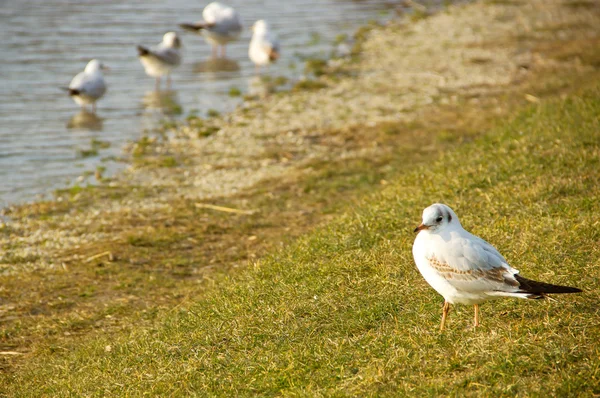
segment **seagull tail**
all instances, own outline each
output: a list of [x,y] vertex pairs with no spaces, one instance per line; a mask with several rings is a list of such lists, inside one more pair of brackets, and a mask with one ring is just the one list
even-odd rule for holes
[[138,45],[137,48],[138,52],[138,56],[146,56],[150,54],[150,50],[140,45]]
[[542,299],[546,297],[546,294],[555,294],[578,293],[583,291],[578,288],[566,286],[556,285],[530,280],[515,274],[514,277],[519,283],[520,293],[527,293],[527,298],[534,299]]
[[178,25],[185,30],[191,31],[192,32],[196,32],[196,33],[203,29],[207,28],[208,26],[207,24],[197,23],[198,24],[193,24],[184,23]]
[[69,96],[73,96],[78,95],[80,94],[80,90],[75,89],[67,87],[61,87],[59,88],[67,92],[68,92]]
[[271,49],[271,50],[269,53],[269,60],[273,62],[275,62],[279,59],[280,55],[280,54],[277,49]]

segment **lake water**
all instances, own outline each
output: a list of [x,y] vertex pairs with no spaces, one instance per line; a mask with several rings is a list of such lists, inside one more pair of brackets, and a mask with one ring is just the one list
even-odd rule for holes
[[[267,19],[282,42],[282,58],[265,74],[298,79],[303,69],[302,58],[306,56],[329,56],[335,37],[343,33],[351,33],[359,26],[373,19],[383,20],[398,1],[303,0],[231,0],[227,3],[238,10],[244,25],[242,38],[227,48],[228,63],[216,65],[209,60],[211,50],[202,37],[179,30],[178,23],[199,21],[205,1],[175,0],[166,1],[152,0],[119,1],[109,0],[64,1],[56,0],[25,0],[0,2],[0,30],[2,34],[0,67],[0,207],[42,198],[56,189],[73,183],[77,177],[100,166],[112,174],[124,164],[106,159],[121,156],[124,144],[138,138],[166,115],[168,109],[180,108],[182,117],[194,111],[203,117],[209,109],[225,112],[232,110],[241,100],[228,95],[232,87],[247,93],[254,76],[254,68],[247,56],[251,24],[258,19]],[[173,91],[167,98],[155,95],[153,78],[146,76],[137,57],[136,45],[156,45],[167,31],[179,31],[184,47],[183,63],[173,74]],[[98,58],[112,70],[104,75],[109,90],[98,103],[96,115],[84,113],[59,87],[68,85],[73,76],[81,71],[91,58]],[[84,154],[93,140],[110,143],[110,147],[100,148],[97,155]]]

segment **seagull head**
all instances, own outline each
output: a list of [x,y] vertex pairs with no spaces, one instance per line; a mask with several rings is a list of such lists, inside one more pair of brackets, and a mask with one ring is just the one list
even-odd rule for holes
[[173,48],[180,48],[181,46],[181,42],[179,38],[175,32],[168,32],[164,34],[163,39],[163,43],[167,46]]
[[262,34],[266,33],[269,29],[269,27],[268,23],[264,20],[257,20],[253,25],[251,29],[256,34]]
[[422,217],[422,222],[414,231],[415,233],[420,231],[439,232],[444,229],[456,226],[460,226],[460,223],[456,214],[450,207],[444,204],[436,203],[424,209]]
[[96,59],[91,59],[93,60],[89,61],[85,69],[86,74],[87,73],[95,73],[99,72],[103,70],[109,70],[109,68]]

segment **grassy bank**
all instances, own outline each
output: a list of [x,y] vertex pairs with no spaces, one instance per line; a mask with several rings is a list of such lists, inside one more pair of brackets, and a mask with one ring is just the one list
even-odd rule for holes
[[[457,209],[465,225],[493,241],[525,275],[563,284],[573,282],[574,264],[593,268],[595,252],[577,239],[598,239],[573,233],[596,225],[589,221],[594,191],[592,169],[597,142],[592,133],[594,101],[577,99],[582,89],[598,82],[600,9],[592,2],[548,1],[476,2],[410,23],[400,21],[358,32],[354,57],[333,61],[319,72],[319,90],[301,90],[250,100],[232,114],[204,119],[188,118],[190,124],[131,144],[132,166],[128,172],[93,187],[79,187],[59,192],[57,200],[7,209],[6,224],[0,224],[0,391],[11,395],[91,393],[98,387],[122,396],[128,387],[133,395],[204,389],[225,395],[240,393],[370,394],[378,388],[435,391],[445,374],[475,390],[484,375],[483,352],[452,346],[470,320],[470,309],[451,314],[454,337],[439,337],[434,332],[439,317],[438,298],[420,279],[409,256],[412,231],[423,207],[439,199]],[[467,334],[477,348],[488,342],[489,356],[506,355],[512,362],[497,368],[503,381],[496,387],[535,389],[533,377],[551,366],[570,374],[573,365],[592,381],[595,369],[587,342],[595,336],[579,318],[565,318],[555,303],[494,303],[484,307],[484,331],[498,341]],[[541,346],[548,340],[556,341],[547,359],[521,375],[529,381],[512,380],[509,370],[527,367],[530,340]],[[563,318],[573,322],[573,344],[581,344],[583,355],[566,364],[558,345],[565,347]],[[560,300],[567,314],[575,302],[584,315],[593,311],[587,294]],[[430,364],[430,350],[448,350],[450,357]],[[520,319],[539,312],[548,318],[528,325]],[[438,385],[415,381],[438,371]],[[573,269],[566,273],[554,266],[561,260]],[[504,347],[516,328],[516,347]],[[535,105],[507,126],[523,108]],[[541,360],[541,347],[531,358]]]
[[[469,393],[491,395],[591,395],[600,393],[599,315],[600,227],[598,223],[600,187],[600,86],[566,98],[531,106],[515,119],[454,150],[433,155],[426,163],[398,176],[378,193],[369,195],[343,212],[335,221],[266,258],[207,293],[204,298],[172,309],[156,326],[86,342],[55,352],[44,353],[9,382],[8,394],[61,396],[71,394],[154,395],[295,396],[384,396]],[[420,220],[421,209],[435,201],[444,201],[456,210],[466,228],[494,243],[523,275],[548,282],[580,286],[586,293],[546,302],[505,300],[483,305],[483,327],[469,330],[472,309],[458,307],[451,315],[449,329],[441,335],[437,329],[442,299],[424,283],[414,266],[410,249],[414,236],[411,231]]]

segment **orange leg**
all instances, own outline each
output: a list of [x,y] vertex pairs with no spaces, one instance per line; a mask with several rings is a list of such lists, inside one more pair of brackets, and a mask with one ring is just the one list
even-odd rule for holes
[[476,304],[474,306],[474,327],[478,327],[479,325],[479,306],[480,305]]
[[446,319],[450,309],[450,303],[447,301],[445,301],[443,306],[442,321],[441,319],[440,331],[443,331],[445,327]]

